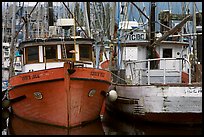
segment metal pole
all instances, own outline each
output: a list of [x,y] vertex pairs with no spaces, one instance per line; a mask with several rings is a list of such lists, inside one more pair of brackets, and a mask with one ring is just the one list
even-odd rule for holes
[[120,30],[119,26],[120,20],[120,4],[118,1],[118,71],[120,68],[120,62],[121,58],[120,55],[121,57],[121,53],[120,40]]
[[13,62],[14,64],[14,55],[15,47],[14,43],[15,39],[14,40],[15,34],[15,24],[16,26],[15,22],[16,24],[16,19],[15,14],[16,16],[15,12],[16,14],[16,2],[13,2],[13,9],[12,24],[12,35],[11,39],[10,52],[10,61],[9,66],[10,64],[9,71],[9,78],[15,75],[14,67]]
[[[197,42],[196,44],[197,37],[198,36],[194,35],[193,40],[193,44],[194,58],[194,62],[196,65],[197,61]],[[193,33],[196,34],[196,4],[197,3],[193,2]]]
[[163,75],[164,84],[166,84],[166,59],[164,59],[164,77]]
[[148,60],[148,85],[150,85],[150,60]]

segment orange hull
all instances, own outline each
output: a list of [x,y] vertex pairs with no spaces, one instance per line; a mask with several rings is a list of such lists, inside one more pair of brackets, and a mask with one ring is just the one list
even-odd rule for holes
[[[57,68],[32,72],[22,74],[15,76],[10,79],[10,85],[9,98],[12,100],[16,100],[20,97],[24,96],[24,98],[13,103],[12,104],[12,109],[15,114],[26,119],[33,121],[66,127],[71,127],[76,126],[81,124],[98,118],[99,117],[104,98],[104,96],[100,93],[107,92],[110,85],[111,75],[108,71],[91,68],[75,68],[75,73],[71,74],[67,71],[70,66],[66,62],[64,68]],[[95,90],[96,92],[89,93],[91,90]]]

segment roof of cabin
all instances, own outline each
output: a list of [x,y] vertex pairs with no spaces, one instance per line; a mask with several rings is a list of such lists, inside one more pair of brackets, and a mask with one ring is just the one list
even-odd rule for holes
[[[19,44],[19,48],[21,49],[29,46],[33,46],[46,45],[50,45],[65,44],[74,44],[74,39],[69,37],[70,38],[39,38],[30,40],[24,41]],[[94,43],[94,39],[88,38],[76,38],[76,43],[79,44],[92,44]]]

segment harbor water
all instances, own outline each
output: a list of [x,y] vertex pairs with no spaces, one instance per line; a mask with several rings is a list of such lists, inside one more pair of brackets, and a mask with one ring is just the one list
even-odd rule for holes
[[87,123],[84,125],[76,127],[70,128],[70,129],[54,126],[32,122],[18,117],[14,115],[10,115],[9,120],[8,118],[7,123],[8,127],[3,130],[2,131],[2,135],[201,135],[202,133],[202,126],[200,125],[176,125],[162,124],[148,123],[142,122],[138,123],[137,121],[131,121],[120,115],[111,114],[110,112],[105,111],[103,117],[91,122]]

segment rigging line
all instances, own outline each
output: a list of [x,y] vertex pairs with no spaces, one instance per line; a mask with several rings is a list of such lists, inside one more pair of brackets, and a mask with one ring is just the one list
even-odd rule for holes
[[[102,32],[104,33],[104,29],[103,29],[101,21],[98,14],[96,13],[96,9],[95,5],[96,7],[96,2],[92,4],[94,4],[94,11],[99,23],[101,27]],[[98,16],[97,17],[97,15],[98,15]]]
[[149,16],[148,18],[146,14],[145,16],[145,14],[134,2],[130,2],[137,8],[138,11],[142,13],[143,17],[144,15],[149,21]]
[[113,75],[123,81],[127,83],[129,82],[119,76],[110,71],[112,75]]
[[161,23],[162,22],[155,21],[155,23],[157,23],[163,26],[164,27],[169,29],[170,31],[171,28]]
[[[133,5],[131,3],[130,7],[130,11],[131,15],[133,15],[133,9],[132,11],[133,7],[132,9]],[[134,17],[132,16],[130,16],[130,17],[134,22]]]
[[77,24],[81,29],[84,33],[87,38],[88,38],[87,34],[86,33],[79,23],[74,17],[74,16],[65,3],[66,2],[62,2],[65,7],[74,19]]
[[[14,37],[14,41],[18,35],[20,31],[20,29],[21,31],[24,26],[26,22],[27,23],[28,20],[27,19],[27,18],[21,17],[22,20],[23,18],[24,23],[23,24],[18,31]],[[28,17],[29,18],[36,7],[38,3],[38,1],[36,4],[28,15]]]
[[[146,7],[144,3],[145,2],[142,2],[143,6],[144,8],[145,6],[144,11],[145,16],[147,14],[146,11]],[[145,21],[148,22],[148,20]]]
[[[108,32],[109,28],[110,30],[110,26],[111,22],[110,21],[108,25],[107,23],[107,28],[105,29],[104,27],[104,35],[108,36],[109,35]],[[111,19],[110,18],[110,20],[111,20]]]
[[[138,20],[139,23],[140,18],[141,20],[144,25],[144,22],[142,16],[140,15],[142,15],[139,11],[140,16]],[[145,7],[143,7],[142,11],[146,10],[145,9]]]
[[[141,12],[139,12],[139,16],[138,23],[140,20],[141,18],[142,23],[144,23]],[[144,12],[145,7],[143,7],[142,11]],[[141,2],[139,2],[139,3],[141,7]]]
[[199,13],[199,10],[196,3],[195,4],[196,9]]
[[[103,16],[102,15],[103,18],[102,23],[104,24],[102,24],[104,28],[105,24],[105,20],[104,22],[105,16],[105,11],[103,3],[100,5],[102,6],[102,10]],[[103,31],[103,33],[104,33],[104,32]]]

